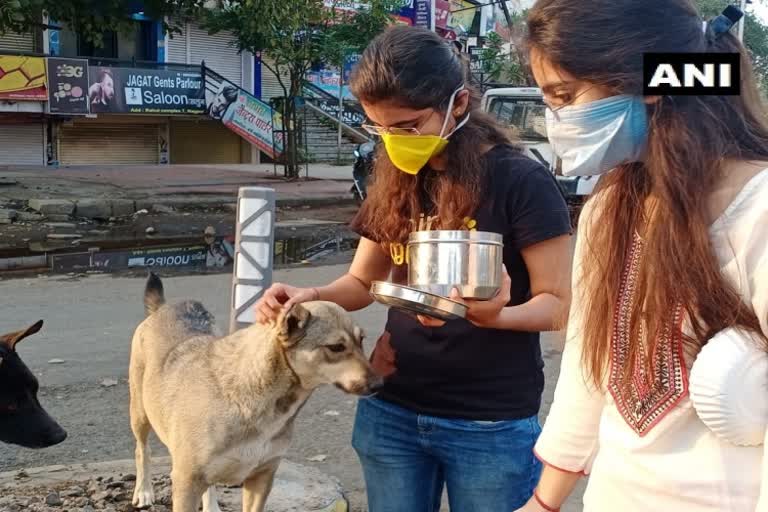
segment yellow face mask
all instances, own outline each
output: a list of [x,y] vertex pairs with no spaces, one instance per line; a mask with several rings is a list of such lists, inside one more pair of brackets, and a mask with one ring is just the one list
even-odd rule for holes
[[465,124],[469,118],[468,114],[449,135],[443,136],[449,119],[456,95],[465,87],[462,86],[454,92],[450,99],[445,118],[440,135],[409,135],[382,133],[381,137],[388,155],[393,164],[402,171],[408,174],[415,175],[435,156],[443,152],[448,144],[448,138]]
[[441,153],[448,144],[448,140],[439,136],[433,135],[395,135],[386,133],[381,135],[388,155],[393,164],[399,169],[407,174],[416,175],[428,162],[433,157]]

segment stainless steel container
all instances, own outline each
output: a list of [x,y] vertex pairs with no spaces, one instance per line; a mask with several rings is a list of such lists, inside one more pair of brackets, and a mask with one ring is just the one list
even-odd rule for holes
[[448,298],[452,288],[457,287],[465,299],[487,300],[495,296],[500,289],[502,278],[503,237],[499,234],[489,232],[467,231],[420,231],[410,234],[408,246],[408,283],[410,287]]

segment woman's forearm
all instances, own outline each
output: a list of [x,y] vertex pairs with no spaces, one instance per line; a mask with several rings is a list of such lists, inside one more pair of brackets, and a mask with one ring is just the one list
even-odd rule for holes
[[573,473],[559,470],[551,466],[545,464],[538,484],[535,490],[535,494],[544,504],[553,509],[559,509],[573,491],[576,485],[583,475],[580,473]]
[[495,328],[506,330],[512,330],[526,332],[537,332],[554,331],[562,329],[567,313],[568,304],[565,300],[548,293],[542,293],[532,298],[526,303],[516,306],[509,306],[502,310]]
[[373,302],[373,298],[370,296],[368,284],[348,273],[326,286],[317,288],[318,296],[318,300],[333,302],[339,305],[348,311],[356,311],[364,308],[368,306]]

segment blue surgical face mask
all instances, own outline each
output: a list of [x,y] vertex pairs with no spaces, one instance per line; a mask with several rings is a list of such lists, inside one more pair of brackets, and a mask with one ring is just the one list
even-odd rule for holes
[[641,96],[619,95],[579,105],[563,107],[555,112],[547,109],[546,114],[547,134],[554,153],[562,159],[562,173],[567,176],[588,176],[606,173],[622,163],[639,161],[643,160],[648,133],[648,126],[646,106]]

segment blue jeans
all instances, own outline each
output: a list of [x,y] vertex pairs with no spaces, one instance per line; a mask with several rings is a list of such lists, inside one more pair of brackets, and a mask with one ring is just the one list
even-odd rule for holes
[[541,430],[537,417],[509,421],[489,422],[440,418],[418,414],[380,399],[366,398],[358,402],[352,444],[361,461],[367,490],[369,512],[439,512],[443,487],[446,486],[451,510],[457,512],[509,512],[522,506],[530,499],[541,472],[541,463],[534,457],[533,448]]

